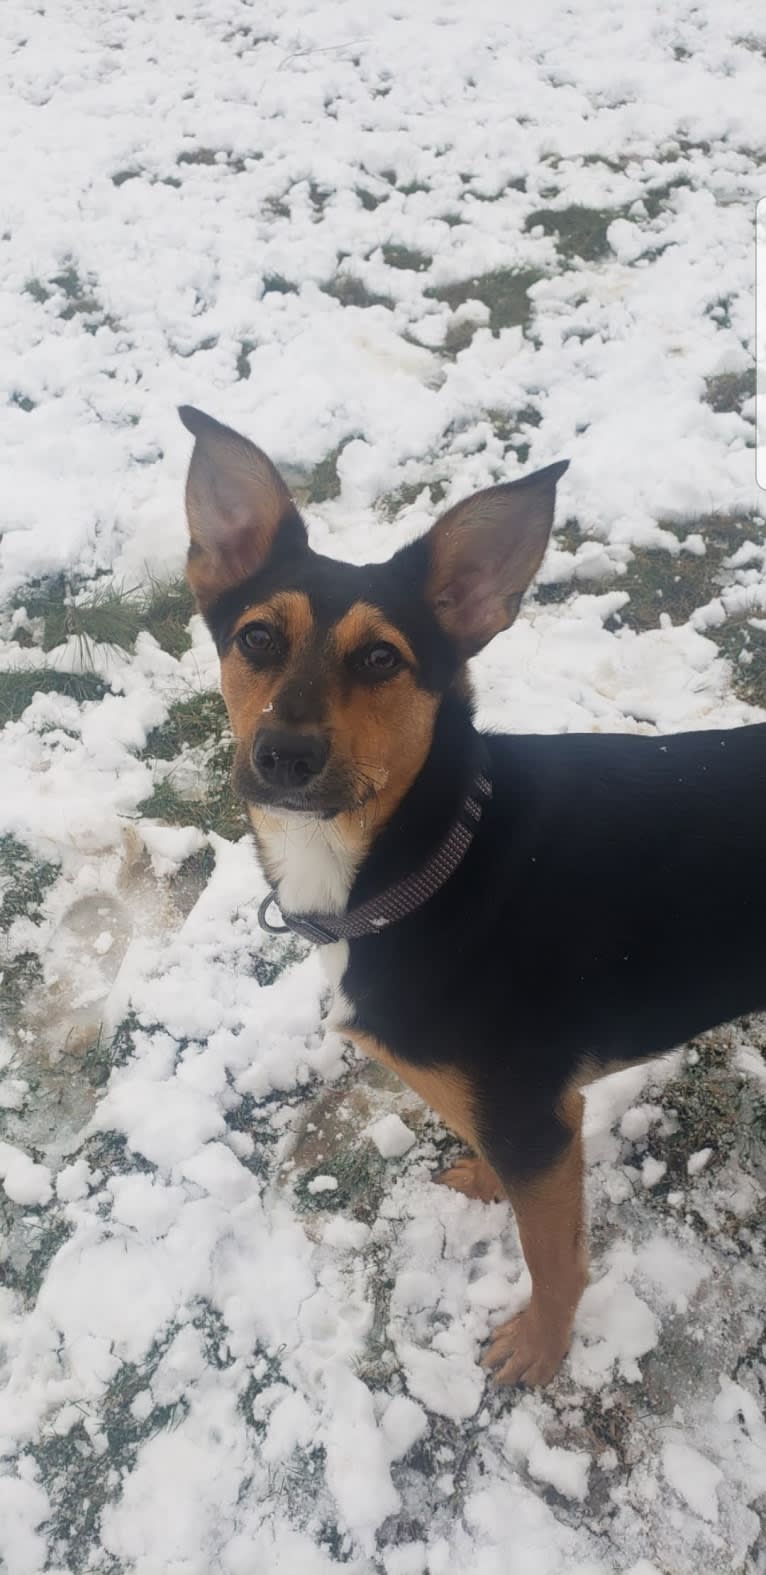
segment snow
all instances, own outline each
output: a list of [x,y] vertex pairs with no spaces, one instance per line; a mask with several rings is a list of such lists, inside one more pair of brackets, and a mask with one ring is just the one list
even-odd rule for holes
[[712,1156],[713,1150],[709,1147],[705,1147],[690,1155],[687,1161],[687,1173],[693,1177],[698,1175],[704,1170]]
[[398,1158],[407,1153],[416,1141],[415,1136],[398,1115],[392,1113],[374,1122],[367,1130],[368,1134],[379,1154],[385,1159]]
[[532,1416],[522,1403],[515,1407],[507,1430],[506,1447],[510,1459],[515,1462],[521,1460],[525,1463],[530,1474],[535,1480],[550,1484],[561,1496],[583,1502],[587,1494],[590,1457],[586,1452],[569,1450],[561,1447],[552,1447],[546,1444]]
[[[762,631],[766,602],[763,500],[754,483],[751,406],[719,413],[705,400],[706,380],[752,369],[752,205],[762,189],[762,8],[548,0],[527,11],[495,0],[366,8],[288,0],[258,16],[247,0],[195,0],[194,7],[30,6],[7,0],[2,12],[3,243],[0,256],[0,479],[0,669],[79,671],[109,683],[100,702],[41,692],[0,734],[0,827],[57,869],[34,914],[13,916],[0,956],[39,955],[41,972],[0,1041],[0,1563],[13,1575],[74,1569],[181,1574],[515,1575],[755,1575],[766,1467],[765,1395],[751,1353],[763,1338],[763,1189],[744,1142],[672,1153],[662,1085],[681,1063],[620,1073],[588,1093],[586,1118],[593,1267],[563,1372],[542,1396],[495,1395],[478,1362],[490,1329],[524,1305],[530,1286],[509,1207],[476,1203],[431,1183],[444,1158],[439,1127],[352,1057],[330,1024],[319,956],[261,936],[255,914],[267,887],[250,845],[139,812],[165,768],[182,800],[204,784],[209,759],[193,746],[170,765],[145,758],[147,740],[174,707],[216,686],[217,654],[198,616],[180,658],[143,630],[131,652],[69,636],[43,652],[38,578],[60,574],[76,598],[101,583],[132,590],[180,572],[186,544],[181,491],[190,446],[174,407],[190,400],[249,433],[300,478],[336,450],[340,495],[306,507],[313,543],[329,555],[381,560],[467,491],[568,456],[557,525],[578,519],[580,538],[558,532],[521,619],[473,663],[481,725],[521,731],[631,731],[740,725],[756,718],[712,636],[734,615]],[[722,587],[711,576],[692,615],[632,628],[627,583],[637,550],[674,571],[708,563],[708,518],[743,521]],[[605,214],[603,256],[563,261],[540,213],[582,207]],[[531,270],[532,322],[494,330],[481,279],[503,269]],[[762,1042],[754,1024],[733,1031],[733,1086],[763,1098]],[[382,304],[348,305],[326,290],[348,273]],[[178,896],[190,859],[215,863],[195,901]],[[499,434],[523,414],[526,459]],[[408,268],[387,262],[392,245],[422,257]],[[430,291],[465,284],[456,310]],[[364,1180],[349,1192],[347,1151]]]
[[33,1162],[29,1156],[8,1143],[0,1141],[0,1176],[6,1195],[12,1201],[22,1205],[42,1205],[48,1202],[51,1196],[51,1172],[47,1166]]
[[718,1519],[717,1489],[724,1476],[720,1468],[705,1458],[695,1449],[683,1442],[669,1442],[663,1447],[662,1458],[663,1470],[670,1485],[686,1504],[705,1520],[715,1523]]

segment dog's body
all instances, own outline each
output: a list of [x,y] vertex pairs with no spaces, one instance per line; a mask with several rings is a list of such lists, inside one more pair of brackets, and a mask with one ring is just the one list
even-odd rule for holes
[[197,412],[183,412],[197,439],[187,495],[192,541],[189,576],[221,652],[224,692],[238,745],[235,777],[246,799],[262,860],[284,914],[350,914],[429,863],[460,816],[478,771],[492,787],[460,863],[420,904],[369,934],[328,944],[324,954],[338,991],[334,1020],[362,1049],[395,1069],[475,1151],[441,1179],[474,1197],[511,1196],[532,1281],[531,1306],[496,1332],[486,1359],[503,1381],[547,1382],[567,1348],[574,1311],[586,1279],[582,1194],[581,1086],[619,1065],[665,1053],[692,1035],[766,1005],[766,726],[668,736],[480,736],[474,728],[464,660],[511,621],[548,541],[558,467],[467,501],[387,564],[358,568],[314,555],[281,479],[257,449]]

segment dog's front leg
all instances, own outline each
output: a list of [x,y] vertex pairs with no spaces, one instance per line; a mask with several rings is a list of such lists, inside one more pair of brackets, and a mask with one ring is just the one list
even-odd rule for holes
[[543,1145],[547,1136],[557,1149],[555,1158],[542,1168],[531,1170],[513,1157],[513,1145],[489,1145],[489,1156],[502,1181],[515,1210],[523,1253],[533,1282],[529,1307],[495,1330],[483,1361],[500,1384],[544,1385],[552,1378],[569,1347],[575,1311],[587,1281],[587,1255],[584,1220],[582,1125],[583,1099],[579,1092],[568,1095],[555,1112],[546,1117],[549,1132],[536,1117],[534,1134]]

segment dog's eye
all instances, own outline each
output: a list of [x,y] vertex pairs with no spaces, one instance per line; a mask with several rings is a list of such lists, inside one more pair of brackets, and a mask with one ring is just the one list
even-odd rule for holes
[[269,656],[275,653],[277,649],[277,642],[274,631],[265,623],[255,622],[238,631],[237,640],[243,650],[259,656]]
[[369,675],[382,677],[388,676],[399,669],[403,664],[403,660],[398,650],[391,644],[387,642],[379,642],[362,649],[356,656],[356,665]]

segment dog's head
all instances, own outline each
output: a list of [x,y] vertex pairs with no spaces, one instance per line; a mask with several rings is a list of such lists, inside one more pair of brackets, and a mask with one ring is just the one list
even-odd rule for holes
[[420,539],[383,564],[356,566],[317,554],[309,547],[306,529],[283,480],[266,455],[245,438],[191,407],[182,407],[181,419],[196,439],[185,490],[190,536],[187,576],[219,649],[223,692],[236,742],[235,782],[249,806],[327,818],[356,816],[362,826],[383,823],[412,784],[428,755],[441,698],[464,679],[465,662],[515,619],[524,593],[541,562],[553,520],[556,483],[567,467],[563,461],[515,482],[489,488],[455,505]]

